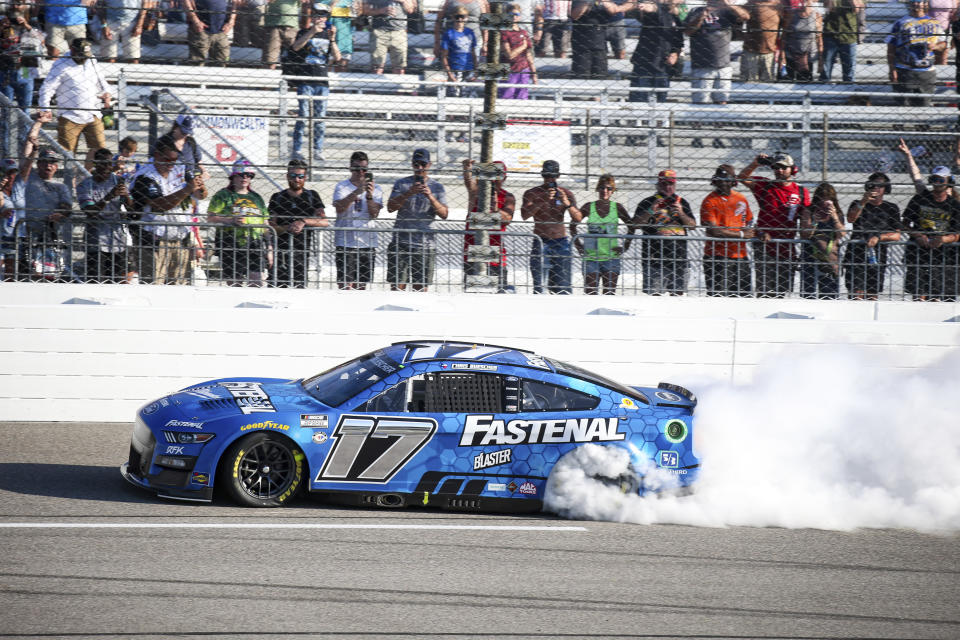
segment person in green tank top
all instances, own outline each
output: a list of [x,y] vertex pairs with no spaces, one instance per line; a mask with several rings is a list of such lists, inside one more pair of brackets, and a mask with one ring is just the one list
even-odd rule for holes
[[602,174],[598,180],[596,188],[598,199],[582,206],[580,210],[583,214],[586,225],[585,236],[577,236],[577,221],[570,222],[570,230],[574,240],[574,245],[581,257],[584,279],[584,290],[586,294],[595,295],[599,293],[602,280],[602,294],[614,296],[621,267],[621,257],[630,246],[630,237],[623,241],[618,236],[619,223],[623,222],[628,228],[628,235],[633,233],[632,221],[625,207],[611,199],[617,187],[612,174]]
[[224,282],[231,286],[262,286],[265,282],[264,271],[272,269],[273,255],[268,237],[272,232],[268,225],[269,214],[262,197],[250,188],[251,182],[255,175],[253,166],[248,160],[238,160],[233,166],[228,186],[214,194],[208,207],[208,222],[225,225],[217,229],[217,244]]

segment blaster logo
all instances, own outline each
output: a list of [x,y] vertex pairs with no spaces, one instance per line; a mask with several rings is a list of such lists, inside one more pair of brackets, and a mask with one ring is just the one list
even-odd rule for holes
[[511,462],[512,449],[504,449],[490,453],[481,453],[473,458],[473,468],[475,471],[493,467]]
[[619,441],[625,439],[625,434],[618,432],[618,418],[545,419],[541,420],[494,420],[492,415],[468,415],[459,446],[517,445],[524,444]]

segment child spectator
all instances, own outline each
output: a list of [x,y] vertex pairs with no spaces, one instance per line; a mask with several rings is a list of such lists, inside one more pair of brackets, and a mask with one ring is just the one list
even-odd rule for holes
[[[510,6],[514,29],[502,32],[501,39],[501,62],[510,62],[510,73],[507,84],[536,84],[537,80],[533,50],[533,44],[528,31],[522,28],[518,21],[522,13],[521,8],[517,3]],[[498,98],[517,99],[529,99],[529,90],[521,87],[507,87],[499,90]]]
[[[454,26],[445,31],[442,38],[440,55],[443,67],[447,74],[447,81],[456,83],[472,80],[477,64],[477,38],[473,30],[465,26],[469,15],[467,9],[461,6],[455,9]],[[456,85],[447,89],[447,95],[453,97],[459,97],[465,94],[463,86]]]

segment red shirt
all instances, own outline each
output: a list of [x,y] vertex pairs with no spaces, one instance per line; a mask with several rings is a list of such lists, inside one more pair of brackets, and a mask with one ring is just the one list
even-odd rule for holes
[[[500,260],[487,263],[492,266],[506,266],[506,255],[505,248],[502,244],[502,236],[496,232],[489,235],[489,245],[500,247]],[[496,210],[501,210],[504,206],[508,194],[507,190],[499,189],[496,194]],[[475,238],[474,234],[468,233],[464,235],[464,256],[466,256],[467,248],[475,243]],[[509,222],[501,222],[500,232],[505,231]],[[466,221],[466,230],[470,231],[469,214]],[[470,212],[477,211],[476,205]]]
[[[758,203],[757,225],[758,230],[767,232],[774,239],[795,239],[799,220],[801,207],[812,206],[809,191],[794,182],[782,183],[766,178],[751,178],[752,182],[750,188]],[[793,255],[792,245],[788,243],[770,243],[765,247],[768,254],[788,258]]]

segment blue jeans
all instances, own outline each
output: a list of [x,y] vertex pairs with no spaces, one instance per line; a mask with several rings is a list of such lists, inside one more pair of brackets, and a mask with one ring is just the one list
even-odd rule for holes
[[[668,75],[664,71],[662,74],[650,75],[642,77],[633,77],[630,82],[630,87],[643,88],[669,88],[670,82]],[[647,102],[649,97],[649,92],[645,91],[630,91],[628,98],[628,102]],[[661,103],[666,101],[667,97],[667,92],[657,92],[656,97],[656,101]]]
[[857,43],[845,44],[838,43],[834,38],[824,34],[823,39],[823,56],[822,69],[820,75],[820,81],[830,81],[834,64],[838,55],[840,59],[842,71],[842,82],[854,82],[854,77]]
[[[20,109],[28,110],[32,103],[34,86],[34,77],[25,79],[20,75],[17,69],[11,69],[0,73],[0,89],[7,98],[16,102]],[[17,155],[16,149],[12,154],[7,147],[9,134],[8,123],[12,116],[4,110],[0,115],[0,157],[6,157]],[[14,122],[20,121],[14,118]]]
[[[298,111],[299,119],[295,123],[293,138],[293,153],[302,153],[306,123],[304,119],[310,117],[312,103],[314,123],[313,136],[314,151],[317,155],[322,153],[325,131],[325,124],[324,120],[327,110],[327,100],[320,101],[303,99],[298,101]],[[296,92],[300,96],[329,96],[329,87],[315,84],[299,84]]]
[[554,239],[547,239],[535,236],[532,243],[530,259],[530,267],[533,284],[533,290],[535,294],[543,293],[543,276],[546,272],[547,284],[547,291],[557,294],[572,294],[571,277],[572,254],[570,238],[566,237]]

